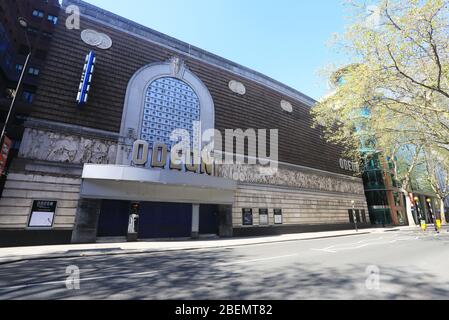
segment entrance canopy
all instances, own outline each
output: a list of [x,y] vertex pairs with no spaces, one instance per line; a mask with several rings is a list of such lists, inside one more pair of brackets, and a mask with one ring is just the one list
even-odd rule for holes
[[218,204],[233,204],[234,200],[234,193],[238,184],[234,181],[222,178],[198,174],[156,169],[138,168],[129,166],[111,165],[97,165],[85,164],[82,177],[81,198],[97,199],[162,202],[183,203]]

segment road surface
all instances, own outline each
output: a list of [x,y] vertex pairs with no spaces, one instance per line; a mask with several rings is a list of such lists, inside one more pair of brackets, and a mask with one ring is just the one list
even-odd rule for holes
[[425,233],[414,231],[398,231],[384,233],[336,238],[252,245],[231,248],[130,255],[87,257],[30,261],[0,265],[0,299],[165,299],[200,300],[220,299],[229,300],[252,299],[256,300],[341,299],[449,299],[449,233],[445,230],[439,237],[432,230]]

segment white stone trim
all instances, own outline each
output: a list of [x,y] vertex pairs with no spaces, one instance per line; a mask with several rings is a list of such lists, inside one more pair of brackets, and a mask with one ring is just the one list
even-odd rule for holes
[[292,104],[289,101],[283,100],[280,103],[280,105],[282,109],[283,110],[289,113],[292,113],[293,112],[293,108]]
[[237,187],[237,183],[227,179],[196,174],[187,174],[175,171],[155,169],[138,168],[127,166],[95,165],[85,164],[82,177],[83,181],[81,188],[81,197],[89,199],[107,199],[137,201],[143,201],[189,203],[218,204],[232,204],[234,201],[234,194]]

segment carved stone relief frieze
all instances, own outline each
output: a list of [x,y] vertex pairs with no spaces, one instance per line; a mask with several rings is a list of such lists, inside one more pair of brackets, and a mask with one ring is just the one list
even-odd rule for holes
[[330,192],[334,192],[364,195],[363,183],[361,181],[352,179],[349,177],[338,177],[332,174],[327,175],[324,173],[314,173],[294,168],[279,168],[270,174],[261,174],[260,166],[241,164],[239,165],[224,165],[216,166],[216,171],[217,175],[226,178],[245,183],[267,185],[274,185],[282,187],[291,187],[303,189]]
[[62,163],[82,164],[86,163],[99,164],[115,164],[117,149],[117,142],[100,139],[84,137],[28,128],[25,131],[20,149],[20,157],[28,159],[38,160]]

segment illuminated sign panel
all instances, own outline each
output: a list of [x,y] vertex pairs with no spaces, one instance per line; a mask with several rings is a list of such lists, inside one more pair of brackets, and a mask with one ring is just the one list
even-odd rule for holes
[[80,84],[76,101],[77,101],[78,105],[81,106],[87,103],[93,74],[94,70],[94,67],[96,60],[95,54],[92,50],[86,57],[82,75]]

